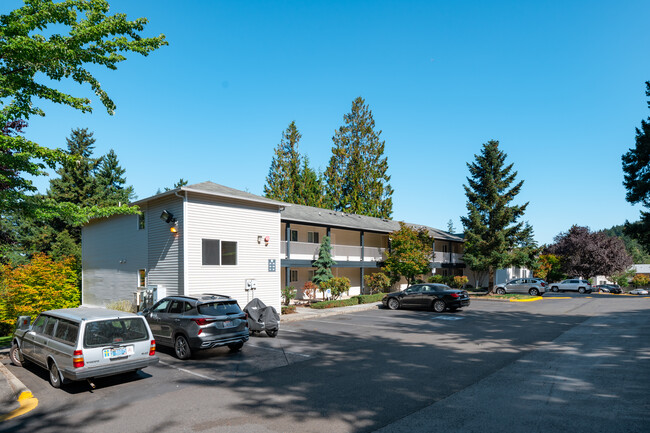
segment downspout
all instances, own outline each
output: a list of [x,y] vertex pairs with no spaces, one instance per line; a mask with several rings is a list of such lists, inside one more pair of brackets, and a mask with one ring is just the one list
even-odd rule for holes
[[183,244],[183,258],[182,262],[183,270],[183,294],[188,297],[189,294],[189,276],[187,260],[187,245],[188,241],[187,230],[187,194],[186,190],[183,196],[179,195],[179,191],[175,191],[175,195],[180,198],[183,198],[183,227],[181,231],[182,240]]

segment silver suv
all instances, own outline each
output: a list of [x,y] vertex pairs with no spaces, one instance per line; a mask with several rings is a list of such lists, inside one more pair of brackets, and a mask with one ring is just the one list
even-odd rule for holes
[[550,288],[552,292],[567,291],[576,291],[582,294],[585,293],[592,293],[592,287],[589,281],[582,279],[568,279],[562,281],[559,283],[554,283],[550,284]]
[[197,297],[183,296],[172,296],[166,297],[159,301],[150,308],[144,309],[142,313],[149,324],[156,340],[161,345],[173,347],[176,356],[180,359],[188,359],[194,350],[214,348],[220,346],[228,346],[231,351],[239,351],[249,338],[248,322],[246,315],[239,306],[236,300],[228,296],[215,294],[204,294]]
[[520,278],[511,280],[504,284],[495,285],[495,291],[497,294],[516,293],[530,294],[532,296],[538,296],[546,292],[547,288],[547,284],[544,280],[537,278]]
[[83,380],[140,370],[160,361],[155,355],[156,345],[147,322],[137,314],[98,308],[81,307],[48,311],[41,313],[30,325],[30,316],[19,316],[13,337],[10,358],[14,365],[21,366],[28,361],[48,370],[51,385],[56,388],[69,381]]

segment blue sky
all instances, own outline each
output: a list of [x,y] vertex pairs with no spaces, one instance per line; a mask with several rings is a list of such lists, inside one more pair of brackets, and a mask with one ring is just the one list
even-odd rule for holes
[[[356,96],[365,98],[383,135],[394,194],[393,218],[445,229],[450,218],[460,231],[460,216],[466,214],[464,187],[468,173],[466,165],[489,139],[499,140],[524,185],[517,203],[530,202],[525,217],[533,226],[539,243],[551,243],[554,236],[576,223],[595,230],[638,219],[640,207],[626,203],[620,156],[634,145],[635,128],[649,115],[644,81],[650,80],[650,36],[646,24],[650,3],[645,1],[302,1],[145,1],[111,0],[111,12],[126,12],[130,18],[148,17],[147,35],[165,34],[170,44],[145,58],[134,54],[115,71],[92,69],[119,109],[110,117],[95,97],[93,115],[46,103],[40,104],[48,116],[31,119],[26,137],[49,147],[62,147],[73,128],[86,127],[95,133],[97,156],[114,149],[140,199],[183,178],[195,183],[208,180],[261,195],[275,146],[289,123],[294,119],[303,137],[299,146],[314,168],[324,170],[331,154],[332,138]],[[60,84],[76,96],[94,96],[88,87]],[[18,0],[2,0],[0,14],[22,5]],[[49,178],[40,178],[35,183],[44,193]]]

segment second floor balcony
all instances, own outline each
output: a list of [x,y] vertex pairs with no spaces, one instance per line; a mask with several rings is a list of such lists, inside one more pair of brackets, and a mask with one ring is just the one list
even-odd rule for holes
[[[386,248],[367,246],[362,247],[360,246],[332,244],[332,257],[334,261],[349,261],[380,262],[386,260]],[[320,244],[294,241],[290,242],[290,256],[287,252],[287,241],[281,242],[281,255],[283,259],[302,260],[317,260],[319,251]],[[438,251],[434,251],[433,263],[438,264],[459,264],[464,263],[462,254]]]

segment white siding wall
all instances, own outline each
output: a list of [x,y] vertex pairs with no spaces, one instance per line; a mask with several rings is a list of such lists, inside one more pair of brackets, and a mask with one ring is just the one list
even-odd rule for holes
[[[280,213],[277,207],[224,199],[217,200],[211,197],[190,193],[187,206],[187,225],[185,229],[187,233],[188,263],[188,295],[204,293],[219,293],[235,297],[243,308],[253,296],[249,292],[245,291],[245,279],[253,279],[257,280],[257,288],[254,293],[254,297],[260,298],[266,305],[270,305],[280,311],[281,295],[280,291],[281,283],[280,251],[281,233]],[[203,238],[237,242],[237,266],[202,266],[202,242]],[[268,272],[268,260],[273,258],[276,262],[276,272]],[[267,236],[271,238],[267,246],[263,239]],[[257,242],[258,236],[262,236],[262,243]]]
[[102,306],[108,303],[120,300],[134,300],[134,293],[138,285],[138,269],[148,269],[147,250],[147,230],[138,230],[138,215],[127,215],[93,221],[82,228],[82,304]]
[[[184,233],[183,198],[172,195],[149,202],[146,221],[149,248],[148,257],[148,285],[163,285],[166,291],[158,294],[158,299],[163,295],[170,295],[183,294],[183,239]],[[170,228],[173,224],[166,223],[159,218],[164,209],[171,212],[178,221],[178,234],[170,233]]]

